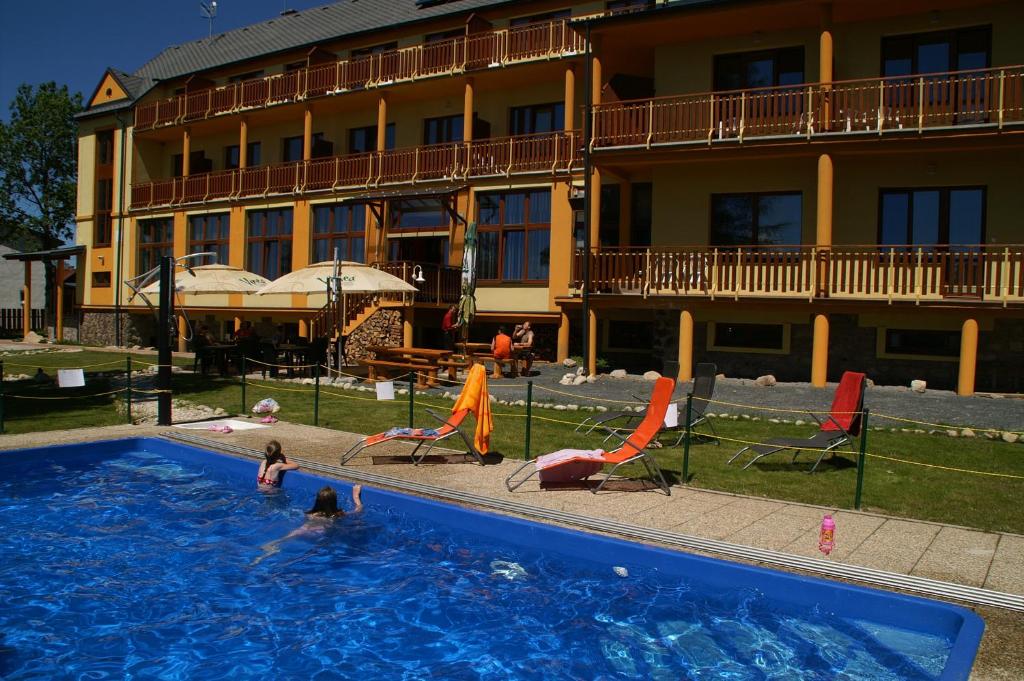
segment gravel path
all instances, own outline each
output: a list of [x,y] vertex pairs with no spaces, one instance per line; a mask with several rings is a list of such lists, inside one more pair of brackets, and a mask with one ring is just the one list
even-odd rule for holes
[[[888,415],[932,423],[987,429],[1024,431],[1024,399],[982,396],[960,397],[950,391],[928,390],[921,395],[901,386],[874,386],[867,389],[865,403],[872,413]],[[751,379],[718,379],[714,396],[719,401],[752,406],[738,407],[714,403],[708,410],[713,413],[746,414],[789,419],[807,418],[805,414],[772,412],[757,408],[826,411],[830,406],[836,384],[830,383],[826,389],[813,388],[809,383],[780,383],[773,387],[759,387]],[[649,394],[651,383],[638,376],[631,375],[621,379],[600,375],[595,382],[574,386],[559,385],[559,379],[570,370],[556,364],[535,365],[533,401],[542,403],[592,405],[603,404],[612,410],[625,405],[585,399],[589,397],[616,400],[629,400],[632,395],[645,396]],[[527,379],[517,378],[490,382],[491,394],[499,399],[512,400],[525,399]],[[922,428],[927,430],[934,426],[908,424],[875,417],[871,424],[876,426]],[[684,396],[689,389],[689,383],[677,387],[676,396]]]

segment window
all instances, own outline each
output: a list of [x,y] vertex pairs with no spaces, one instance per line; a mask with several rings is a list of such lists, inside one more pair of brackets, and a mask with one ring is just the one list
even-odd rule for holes
[[351,204],[318,205],[313,207],[313,263],[333,260],[337,248],[340,259],[355,262],[365,262],[365,233],[366,215],[365,204],[355,203]]
[[656,336],[653,322],[633,320],[607,320],[606,328],[603,337],[605,350],[612,351],[649,353],[655,342]]
[[259,210],[247,212],[248,269],[269,279],[275,279],[291,271],[293,210],[289,209]]
[[479,228],[477,264],[477,275],[482,280],[523,281],[546,281],[549,275],[550,245],[551,195],[550,190],[532,190],[523,192],[506,192],[482,193],[477,195],[477,219]]
[[171,217],[159,218],[139,221],[139,261],[137,271],[142,274],[158,266],[160,262],[160,258],[173,255],[173,222]]
[[405,230],[436,231],[449,229],[451,218],[442,200],[435,198],[426,198],[422,199],[412,199],[390,201],[391,231]]
[[884,329],[884,342],[882,355],[912,355],[936,358],[959,358],[961,334],[956,331],[932,330]]
[[398,42],[390,42],[373,46],[355,49],[351,50],[351,58],[354,59],[367,56],[374,55],[393,50],[398,48]]
[[111,288],[111,272],[92,272],[92,288]]
[[544,133],[562,130],[564,126],[564,103],[554,103],[514,107],[510,108],[510,120],[509,129],[510,135],[524,135],[536,133]]
[[284,72],[287,73],[297,71],[306,68],[307,63],[304,59],[303,61],[299,61],[290,63],[284,66]]
[[[349,153],[363,153],[377,151],[377,126],[373,125],[357,128],[349,129],[348,148]],[[385,149],[390,150],[395,148],[395,123],[387,123],[385,130]]]
[[96,184],[94,225],[94,246],[110,246],[112,236],[113,179],[97,179]]
[[990,67],[991,43],[991,27],[986,26],[919,34],[887,37],[882,40],[882,76],[898,76],[937,73],[960,70],[981,69]]
[[257,70],[232,76],[228,78],[228,83],[233,83],[256,79],[264,76],[264,70]]
[[549,22],[563,19],[567,19],[571,17],[571,9],[565,9],[524,17],[515,18],[510,21],[510,27],[515,27],[542,22]]
[[712,194],[710,243],[717,246],[762,245],[800,245],[802,238],[802,193],[763,194]]
[[[205,152],[201,150],[190,153],[190,164],[189,171],[190,175],[212,171],[212,160],[205,157]],[[177,177],[183,176],[183,154],[175,154],[172,158],[172,176]]]
[[[288,137],[282,139],[282,156],[283,162],[294,162],[303,160],[303,154],[304,138],[301,136]],[[333,143],[325,139],[323,132],[312,133],[311,140],[311,158],[319,158],[329,156],[333,154]]]
[[[240,167],[239,149],[239,145],[233,145],[225,147],[225,160],[224,165],[225,169],[236,169]],[[247,145],[247,156],[246,163],[247,167],[255,167],[260,165],[261,142],[249,142]]]
[[799,46],[779,49],[714,56],[714,90],[721,91],[762,88],[802,84],[805,80],[804,67],[804,47]]
[[443,117],[424,119],[424,145],[435,144],[463,141],[464,121],[462,114]]
[[105,130],[96,133],[96,166],[105,166],[113,164],[113,142],[114,130]]
[[620,202],[621,196],[618,184],[601,185],[599,237],[600,246],[605,247],[622,245],[619,238],[620,218]]
[[464,27],[457,28],[438,32],[430,33],[425,36],[424,43],[431,43],[445,41],[463,37],[466,35],[466,31]]
[[880,192],[880,213],[878,243],[882,245],[946,246],[951,245],[969,245],[978,246],[984,243],[986,192],[985,187],[957,187],[953,188],[885,189]]
[[217,253],[217,264],[228,264],[229,246],[229,234],[230,228],[229,213],[189,216],[189,236],[188,253],[212,252]]
[[651,233],[653,214],[652,183],[646,182],[644,183],[633,183],[631,190],[631,211],[630,246],[651,246]]
[[723,350],[756,352],[789,353],[790,328],[788,324],[741,323],[723,322],[710,322],[708,332],[708,344],[710,350]]

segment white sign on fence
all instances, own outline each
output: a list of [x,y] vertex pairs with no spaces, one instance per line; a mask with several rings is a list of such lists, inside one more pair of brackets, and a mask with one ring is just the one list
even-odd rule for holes
[[665,415],[664,424],[666,428],[676,428],[679,424],[678,404],[674,402],[669,404]]
[[395,390],[393,381],[385,381],[383,382],[378,382],[375,384],[377,400],[395,400]]
[[84,371],[80,368],[74,368],[70,369],[58,369],[58,387],[62,388],[81,387],[85,386]]

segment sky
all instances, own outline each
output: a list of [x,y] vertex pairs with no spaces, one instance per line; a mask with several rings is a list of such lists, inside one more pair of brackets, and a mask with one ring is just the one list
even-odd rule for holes
[[[21,83],[37,84],[53,80],[83,94],[83,100],[90,96],[109,65],[131,73],[166,47],[208,36],[209,22],[200,17],[200,0],[0,0],[0,119],[8,120],[10,103]],[[329,0],[218,0],[217,17],[214,22],[214,34],[272,18],[286,8],[299,10],[329,4]]]

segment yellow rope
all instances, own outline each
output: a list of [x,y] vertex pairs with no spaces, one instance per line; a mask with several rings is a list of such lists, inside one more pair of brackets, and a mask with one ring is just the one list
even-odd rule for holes
[[[38,364],[23,364],[4,362],[4,367],[14,367],[34,369],[40,368],[49,369],[88,369],[105,366],[110,366],[116,364],[124,366],[124,360],[114,360],[116,361],[80,366],[46,366],[42,367]],[[46,357],[50,357],[64,353],[51,353]]]
[[299,369],[312,368],[316,366],[316,364],[295,365],[283,365],[264,362],[251,358],[247,358],[245,362],[258,364],[269,367],[289,369]]
[[1011,474],[980,471],[943,466],[935,464],[930,464],[891,457],[866,452],[865,455],[869,457],[913,465],[963,473],[1024,480],[1024,476]]
[[52,397],[32,396],[17,394],[19,395],[6,394],[5,397],[11,397],[17,399],[40,400],[69,400],[84,399],[96,397],[113,395],[121,392],[125,392],[128,388],[124,388],[116,390],[95,394],[71,396],[58,396]]
[[924,425],[938,428],[959,430],[968,429],[984,432],[1006,432],[1019,435],[1024,435],[1024,431],[1016,431],[1004,430],[997,428],[986,428],[960,425],[962,426],[934,423],[920,421],[878,413],[871,412],[871,418],[881,418],[896,421],[920,425]]

